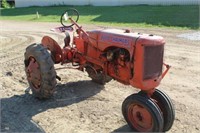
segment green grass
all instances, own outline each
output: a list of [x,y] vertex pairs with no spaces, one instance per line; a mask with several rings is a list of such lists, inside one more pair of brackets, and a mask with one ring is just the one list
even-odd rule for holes
[[[88,24],[93,24],[107,26],[116,26],[139,27],[165,27],[180,28],[195,29],[199,29],[199,6],[130,6],[108,7],[104,7],[82,6],[75,6],[75,8],[79,11],[80,15],[79,23]],[[1,15],[0,20],[13,20],[34,21],[55,22],[59,22],[60,16],[69,6],[56,6],[52,7],[35,7],[21,8],[1,9]],[[36,14],[37,10],[41,16],[37,20]]]

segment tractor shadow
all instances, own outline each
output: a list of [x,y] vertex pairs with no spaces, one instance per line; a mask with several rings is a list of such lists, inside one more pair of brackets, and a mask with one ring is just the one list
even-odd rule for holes
[[123,126],[118,128],[119,129],[116,129],[110,133],[133,133],[132,129],[127,125],[129,124],[127,124]]
[[104,87],[104,86],[96,84],[88,80],[89,81],[70,82],[66,84],[60,84],[57,86],[57,90],[52,98],[47,100],[41,100],[37,99],[33,96],[30,94],[15,95],[9,98],[2,98],[1,101],[1,107],[0,105],[1,111],[0,119],[1,123],[1,132],[46,132],[39,126],[38,122],[32,121],[32,117],[49,109],[68,106],[75,103],[78,103],[87,99],[88,98],[93,96],[100,92]]
[[[119,129],[116,129],[110,133],[136,133],[136,131],[133,131],[128,125],[127,123],[126,125],[122,125],[124,126],[117,128]],[[164,132],[159,132],[160,133],[166,133]],[[157,133],[158,133],[158,132],[157,132]]]

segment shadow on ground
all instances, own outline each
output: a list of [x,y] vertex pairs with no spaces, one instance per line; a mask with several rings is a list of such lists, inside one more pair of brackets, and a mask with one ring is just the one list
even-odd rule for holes
[[125,125],[113,131],[112,133],[133,133],[133,132],[129,126],[127,125]]
[[2,98],[1,101],[1,132],[46,132],[39,125],[32,120],[32,117],[49,109],[60,107],[64,107],[72,104],[77,103],[97,94],[98,93],[104,88],[104,86],[98,85],[90,81],[81,81],[77,82],[70,82],[66,84],[61,84],[57,86],[57,90],[53,98],[52,98],[48,100],[39,100],[33,97],[32,95],[28,94],[19,95],[15,95],[9,98]]

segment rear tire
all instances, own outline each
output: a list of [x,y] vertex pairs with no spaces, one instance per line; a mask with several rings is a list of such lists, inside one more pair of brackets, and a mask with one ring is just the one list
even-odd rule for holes
[[104,85],[112,80],[113,79],[109,76],[105,75],[101,73],[99,73],[94,76],[96,77],[92,77],[92,81],[102,85]]
[[43,99],[50,98],[53,94],[55,90],[56,84],[56,72],[54,68],[54,64],[50,54],[47,50],[48,49],[44,48],[41,44],[33,44],[29,46],[28,46],[24,55],[25,59],[24,62],[25,66],[25,70],[28,82],[32,91],[34,96],[38,98]]
[[94,82],[99,84],[104,85],[112,80],[112,78],[110,76],[106,75],[100,71],[96,71],[98,72],[96,74],[95,72],[92,68],[88,67],[86,67],[86,70],[89,76],[92,80]]

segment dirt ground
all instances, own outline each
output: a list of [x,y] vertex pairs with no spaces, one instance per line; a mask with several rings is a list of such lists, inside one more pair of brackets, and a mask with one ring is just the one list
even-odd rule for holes
[[[0,82],[1,114],[0,118],[1,122],[1,132],[46,132],[51,133],[55,132],[64,133],[91,133],[100,132],[104,133],[109,132],[131,132],[124,119],[121,112],[121,104],[126,97],[131,94],[140,91],[132,87],[123,85],[113,80],[104,86],[93,83],[86,73],[83,73],[77,70],[67,69],[57,71],[58,75],[62,78],[62,81],[58,83],[55,94],[51,99],[43,101],[36,99],[30,94],[25,94],[25,91],[28,86],[24,70],[24,64],[23,64],[25,48],[32,43],[41,41],[42,36],[47,35],[51,36],[61,44],[63,39],[63,34],[54,33],[49,30],[50,29],[61,25],[57,23],[19,22],[9,21],[0,21],[0,36],[0,59],[1,65]],[[198,31],[189,30],[157,29],[149,29],[135,28],[131,31],[160,35],[163,36],[166,40],[165,62],[170,64],[172,67],[158,88],[165,91],[171,98],[174,104],[176,116],[174,124],[169,133],[180,132],[185,132],[200,133],[200,46],[199,39],[193,41],[185,38],[181,38],[180,35],[186,33],[193,33]],[[82,25],[86,29],[100,28],[95,26]],[[56,68],[60,67],[58,64]]]

